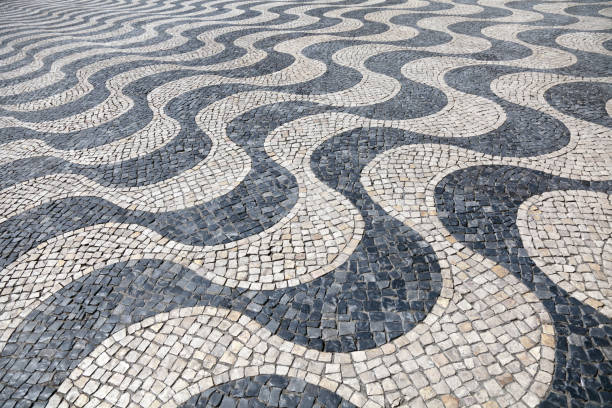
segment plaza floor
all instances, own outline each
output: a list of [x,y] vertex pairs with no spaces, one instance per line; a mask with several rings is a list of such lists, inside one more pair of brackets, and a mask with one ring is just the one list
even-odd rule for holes
[[481,407],[612,407],[612,5],[609,1],[403,0],[36,0],[0,1],[0,407],[303,407]]

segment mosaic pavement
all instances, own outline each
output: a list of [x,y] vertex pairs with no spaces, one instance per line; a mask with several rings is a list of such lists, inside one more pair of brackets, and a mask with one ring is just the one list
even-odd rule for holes
[[0,407],[371,407],[612,407],[612,2],[600,0],[558,1],[455,0],[95,0],[3,0],[0,7]]

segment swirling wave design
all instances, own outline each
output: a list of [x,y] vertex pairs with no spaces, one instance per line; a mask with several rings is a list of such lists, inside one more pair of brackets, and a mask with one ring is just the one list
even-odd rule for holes
[[315,0],[311,1],[159,0],[36,1],[8,0],[0,12],[0,406],[150,406],[491,407],[608,406],[610,397],[612,228],[612,45],[610,5],[604,1],[568,2],[475,0]]

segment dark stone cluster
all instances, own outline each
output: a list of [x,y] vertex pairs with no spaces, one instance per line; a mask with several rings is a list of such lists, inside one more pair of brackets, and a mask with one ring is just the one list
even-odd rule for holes
[[300,379],[275,375],[260,375],[234,381],[214,387],[200,394],[193,397],[181,406],[181,408],[268,408],[351,408],[356,407],[330,391],[314,385]]

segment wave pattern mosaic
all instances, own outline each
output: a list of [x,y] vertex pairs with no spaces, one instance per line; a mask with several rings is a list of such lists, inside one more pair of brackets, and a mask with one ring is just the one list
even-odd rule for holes
[[0,407],[482,407],[610,407],[612,400],[612,5],[609,1],[405,0],[38,0],[7,0],[0,3]]

